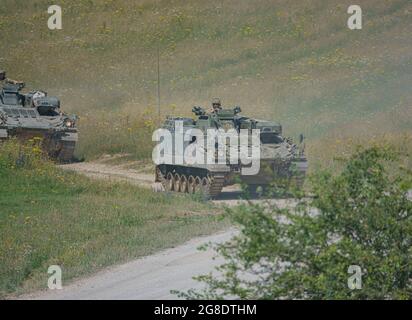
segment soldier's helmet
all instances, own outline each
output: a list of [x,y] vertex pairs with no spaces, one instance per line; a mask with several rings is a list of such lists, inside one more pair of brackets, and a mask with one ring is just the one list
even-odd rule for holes
[[212,105],[213,109],[217,109],[215,108],[221,109],[221,100],[218,98],[214,98],[212,101]]
[[6,79],[6,72],[4,70],[0,70],[0,81],[2,81]]

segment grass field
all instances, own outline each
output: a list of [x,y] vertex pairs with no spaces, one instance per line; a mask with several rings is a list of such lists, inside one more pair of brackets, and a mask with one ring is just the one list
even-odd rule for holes
[[49,266],[55,264],[62,267],[64,281],[90,274],[104,267],[150,254],[159,250],[177,245],[196,236],[209,234],[228,226],[228,222],[215,208],[187,197],[157,193],[124,183],[113,183],[102,181],[93,181],[85,177],[56,168],[51,164],[40,159],[32,150],[23,149],[24,158],[19,157],[18,148],[11,144],[3,144],[0,149],[0,297],[47,287],[47,270]]
[[[406,152],[412,152],[412,2],[408,0],[357,0],[363,11],[363,30],[351,32],[347,27],[347,9],[353,0],[224,0],[75,0],[0,0],[0,69],[6,69],[10,78],[24,80],[29,88],[43,89],[61,98],[63,109],[80,115],[80,141],[76,152],[79,157],[96,158],[103,154],[128,154],[134,158],[147,160],[152,151],[151,136],[157,125],[157,51],[160,56],[162,114],[189,115],[193,105],[208,106],[212,97],[221,97],[225,106],[241,105],[245,115],[281,121],[287,135],[295,136],[304,132],[309,161],[312,168],[318,165],[336,166],[332,157],[349,155],[358,145],[389,143]],[[34,155],[31,162],[21,164],[17,154],[8,159],[9,150],[1,149],[0,157],[0,297],[46,286],[48,265],[58,264],[63,267],[64,280],[82,276],[114,263],[125,261],[180,243],[194,236],[213,232],[228,224],[212,213],[211,206],[188,198],[159,194],[121,183],[98,182],[54,168]],[[47,28],[47,7],[57,3],[63,8],[63,30],[51,31]],[[406,157],[405,165],[412,168],[411,157]]]
[[171,113],[189,115],[192,105],[207,105],[212,97],[219,96],[226,105],[240,105],[246,114],[280,120],[287,134],[295,136],[301,132],[307,136],[308,151],[315,149],[323,151],[309,154],[312,160],[328,161],[332,142],[335,149],[337,140],[345,141],[374,138],[379,135],[411,135],[412,121],[412,34],[411,30],[412,4],[409,0],[363,0],[356,2],[363,8],[363,30],[352,31],[347,28],[347,8],[354,2],[349,0],[310,0],[299,1],[277,0],[229,0],[223,1],[171,0],[96,0],[58,1],[63,9],[63,31],[47,30],[47,7],[55,2],[47,0],[2,0],[0,8],[0,66],[8,70],[11,77],[24,79],[33,87],[47,88],[50,93],[60,96],[65,109],[81,116],[79,156],[95,157],[102,153],[128,152],[140,158],[150,155],[148,127],[156,123],[157,49],[160,53],[162,114]]

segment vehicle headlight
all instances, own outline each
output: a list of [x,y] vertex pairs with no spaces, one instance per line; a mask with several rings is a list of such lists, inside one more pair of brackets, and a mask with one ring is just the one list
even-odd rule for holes
[[67,119],[66,121],[65,119],[65,123],[64,121],[66,127],[71,128],[73,128],[75,126],[75,122],[73,120]]

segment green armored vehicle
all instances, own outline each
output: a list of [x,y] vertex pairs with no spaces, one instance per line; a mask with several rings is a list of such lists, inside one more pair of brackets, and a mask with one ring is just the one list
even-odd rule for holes
[[72,160],[75,147],[78,137],[76,123],[77,117],[73,115],[67,115],[60,111],[60,102],[57,98],[47,96],[47,93],[42,91],[33,91],[23,95],[21,91],[24,87],[24,83],[11,80],[5,78],[5,73],[0,71],[0,81],[4,82],[0,94],[0,141],[12,137],[16,137],[22,140],[26,140],[37,137],[42,138],[42,145],[45,151],[50,157],[62,162],[68,162]]
[[[173,153],[168,157],[169,161],[164,161],[156,164],[156,182],[161,182],[166,191],[193,193],[201,191],[209,198],[217,197],[221,192],[223,187],[240,181],[248,186],[252,192],[264,189],[277,180],[284,179],[294,182],[298,186],[302,186],[307,168],[307,161],[304,154],[303,139],[302,135],[300,147],[293,143],[291,139],[282,137],[282,127],[278,123],[241,116],[239,106],[232,109],[221,109],[220,102],[213,105],[213,110],[207,112],[199,106],[192,109],[197,118],[168,117],[162,127],[171,133],[173,149],[165,150],[162,154]],[[215,156],[214,162],[207,161],[207,155],[204,162],[185,161],[184,153],[190,145],[199,142],[199,131],[203,132],[205,139],[198,150],[203,149],[206,154],[208,148]],[[224,133],[235,132],[240,133],[239,138],[240,143],[231,149]],[[206,139],[217,132],[223,134],[220,146],[226,144],[226,148],[220,151],[217,143],[207,143]],[[248,134],[247,140],[248,144],[244,147],[243,152],[249,156],[249,162],[242,161],[242,132]],[[178,135],[183,135],[184,141],[183,151],[178,151],[175,142]],[[239,151],[237,159],[233,160],[232,151]],[[181,153],[178,161],[174,158],[179,152]],[[259,148],[254,156],[253,148]],[[255,132],[256,138],[253,142],[253,132]],[[197,130],[197,135],[191,134]],[[256,170],[256,161],[258,165]],[[251,170],[253,165],[255,169]]]

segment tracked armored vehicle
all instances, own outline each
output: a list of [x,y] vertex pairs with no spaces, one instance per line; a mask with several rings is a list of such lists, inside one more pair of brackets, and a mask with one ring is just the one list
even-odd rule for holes
[[[217,153],[218,146],[214,145],[216,158],[216,162],[192,163],[171,161],[160,163],[156,166],[156,181],[161,183],[166,191],[193,193],[200,191],[208,198],[216,198],[221,192],[223,187],[239,182],[247,185],[252,192],[260,189],[264,189],[280,179],[292,181],[298,186],[302,186],[307,169],[307,161],[304,153],[303,136],[298,147],[291,139],[282,137],[282,126],[275,122],[250,118],[240,115],[241,109],[237,107],[230,109],[218,109],[208,113],[202,107],[194,107],[195,119],[190,118],[168,117],[162,127],[171,133],[174,148],[171,156],[176,156],[179,151],[175,148],[175,140],[178,135],[178,131],[185,136],[187,132],[190,139],[184,139],[184,151],[190,144],[196,143],[197,135],[190,138],[194,128],[202,131],[207,139],[208,129],[215,128],[221,132],[236,131],[258,132],[259,145],[258,143],[259,153],[258,158],[251,161],[259,161],[259,171],[253,174],[243,174],[243,169],[250,167],[250,164],[244,164],[240,161],[233,163],[228,156],[225,163],[219,162]],[[204,151],[212,144],[202,143]],[[224,152],[228,155],[229,146]],[[248,146],[249,152],[253,154],[250,150],[253,146]],[[165,150],[164,155],[169,151]]]
[[23,140],[27,140],[36,137],[41,138],[44,151],[52,158],[60,162],[68,162],[72,160],[75,147],[78,138],[76,123],[77,117],[74,115],[68,115],[60,111],[60,102],[57,98],[47,96],[47,93],[40,91],[33,91],[26,94],[20,93],[25,84],[6,80],[0,92],[0,141],[13,137]]

